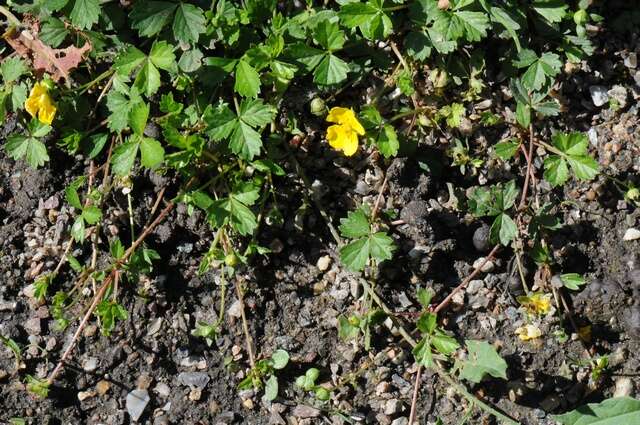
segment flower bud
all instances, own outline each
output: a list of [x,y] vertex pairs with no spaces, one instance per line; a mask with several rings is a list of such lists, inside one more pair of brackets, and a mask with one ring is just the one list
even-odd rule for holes
[[318,116],[320,117],[325,115],[326,113],[326,106],[324,100],[316,97],[311,101],[310,106],[310,111],[313,115]]

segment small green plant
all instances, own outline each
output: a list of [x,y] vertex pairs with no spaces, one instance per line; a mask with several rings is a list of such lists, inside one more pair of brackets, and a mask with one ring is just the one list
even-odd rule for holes
[[313,392],[315,396],[318,400],[325,401],[329,400],[330,396],[330,390],[322,386],[316,384],[316,380],[317,380],[320,374],[319,370],[315,368],[309,368],[304,375],[299,376],[295,381],[296,385],[305,391],[309,392]]
[[517,228],[515,223],[508,213],[508,212],[515,204],[519,192],[513,180],[504,185],[500,183],[489,188],[483,187],[477,187],[472,191],[468,201],[469,211],[477,217],[487,216],[494,217],[490,232],[490,238],[492,243],[500,243],[506,246],[517,236]]
[[11,338],[0,335],[0,342],[4,345],[14,354],[15,360],[16,368],[19,369],[22,362],[22,351],[19,345]]
[[380,262],[391,259],[395,248],[393,240],[386,232],[374,230],[374,226],[371,222],[371,211],[365,204],[353,212],[349,212],[347,218],[341,219],[341,223],[339,228],[342,236],[352,240],[340,249],[340,258],[343,264],[349,269],[353,271],[362,271],[369,262],[373,260]]
[[31,375],[26,375],[26,387],[27,391],[39,397],[44,398],[48,397],[50,384],[47,380],[37,378]]
[[275,371],[283,369],[286,367],[289,361],[289,354],[284,350],[278,349],[267,359],[262,359],[256,362],[255,367],[251,368],[244,379],[238,385],[238,389],[243,390],[253,388],[257,390],[264,388],[266,400],[274,400],[278,395],[279,386]]

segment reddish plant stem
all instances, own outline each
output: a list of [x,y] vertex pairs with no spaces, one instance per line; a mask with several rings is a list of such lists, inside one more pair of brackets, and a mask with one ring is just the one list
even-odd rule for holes
[[523,209],[526,203],[529,181],[532,170],[533,155],[534,139],[533,126],[531,123],[529,126],[529,150],[527,160],[527,166],[524,185],[522,194],[520,202],[518,209]]
[[419,362],[418,367],[416,374],[411,406],[409,420],[407,425],[413,425],[415,420],[417,409],[417,402],[421,377],[422,368],[422,364]]
[[475,268],[473,272],[469,275],[455,288],[451,292],[444,300],[433,309],[433,313],[437,314],[440,311],[446,307],[450,302],[452,298],[456,293],[465,288],[468,283],[476,276],[480,273],[482,268],[492,259],[493,259],[498,250],[501,245],[496,245],[491,251],[485,258],[479,266]]
[[104,281],[98,291],[94,296],[91,305],[87,310],[66,349],[62,355],[59,361],[47,380],[50,386],[64,366],[65,362],[72,352],[76,345],[80,336],[93,312],[101,300],[106,290],[113,280],[116,273],[118,273],[119,268],[132,254],[135,250],[153,230],[166,216],[173,208],[175,204],[170,201],[167,205],[151,224],[147,226],[138,238],[125,253],[122,258],[116,261],[111,272]]

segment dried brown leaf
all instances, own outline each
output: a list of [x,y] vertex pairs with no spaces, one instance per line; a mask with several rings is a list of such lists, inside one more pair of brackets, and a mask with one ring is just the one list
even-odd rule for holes
[[54,81],[58,82],[63,78],[68,84],[69,80],[69,72],[74,69],[84,60],[86,53],[90,51],[92,47],[88,41],[80,48],[73,46],[73,45],[63,49],[53,49],[41,41],[37,35],[28,30],[24,30],[19,33],[15,31],[10,31],[4,35],[5,40],[15,51],[19,55],[28,60],[32,63],[34,70],[38,73],[49,73]]

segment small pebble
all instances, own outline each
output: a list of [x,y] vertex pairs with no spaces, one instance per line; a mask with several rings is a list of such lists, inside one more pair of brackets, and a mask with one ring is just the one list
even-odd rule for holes
[[103,395],[107,393],[110,388],[111,385],[109,381],[101,380],[96,384],[96,388],[97,392],[99,395]]
[[590,86],[589,89],[591,96],[593,102],[595,106],[599,107],[605,105],[609,100],[609,96],[607,92],[607,88],[603,86]]
[[96,395],[96,392],[92,390],[88,390],[90,391],[82,391],[78,392],[77,397],[80,402],[93,397]]
[[310,406],[304,405],[298,405],[292,410],[292,415],[298,418],[312,418],[320,416],[321,412],[320,410]]
[[320,271],[327,271],[331,263],[331,258],[328,254],[324,256],[320,257],[317,262],[317,266]]
[[620,377],[616,382],[615,387],[615,391],[612,397],[628,397],[632,395],[634,389],[634,385],[632,380],[628,377]]
[[136,422],[141,417],[143,412],[150,400],[147,390],[136,389],[127,394],[126,401],[126,407],[127,411],[131,417],[132,421]]
[[631,241],[635,240],[640,239],[640,230],[639,230],[635,228],[628,228],[623,237],[624,242],[625,241]]
[[495,266],[493,262],[491,260],[487,261],[484,265],[482,265],[485,259],[484,257],[481,257],[474,261],[473,266],[474,269],[480,268],[482,264],[481,271],[485,273],[488,273],[494,270]]

